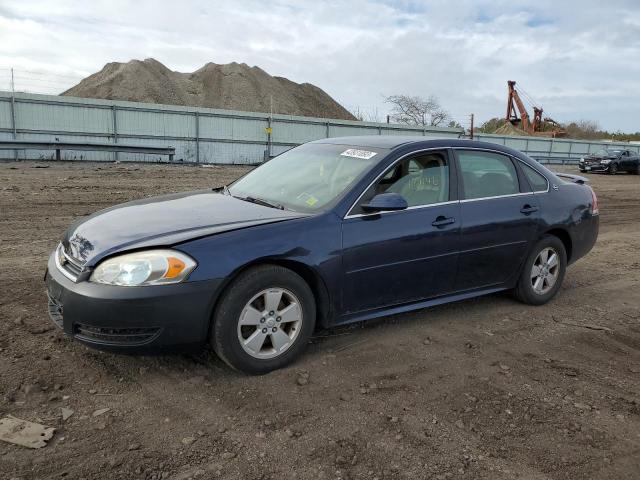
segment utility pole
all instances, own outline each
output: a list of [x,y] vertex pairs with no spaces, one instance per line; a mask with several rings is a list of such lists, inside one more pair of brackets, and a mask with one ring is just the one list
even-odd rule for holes
[[472,112],[470,115],[470,139],[473,140],[474,136],[474,115]]
[[273,127],[272,129],[273,121],[273,96],[271,93],[270,98],[270,113],[268,119],[268,125],[266,129],[267,135],[267,149],[265,161],[271,160],[272,154],[272,135]]

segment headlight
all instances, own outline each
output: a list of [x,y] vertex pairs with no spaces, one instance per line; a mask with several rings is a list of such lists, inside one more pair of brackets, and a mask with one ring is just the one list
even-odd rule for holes
[[135,286],[169,284],[179,283],[185,279],[197,265],[195,261],[185,254],[172,250],[164,249],[144,251],[117,256],[104,261],[97,266],[90,278],[91,282],[122,286]]
[[604,159],[599,162],[602,164],[607,164],[611,163],[611,160],[609,159]]

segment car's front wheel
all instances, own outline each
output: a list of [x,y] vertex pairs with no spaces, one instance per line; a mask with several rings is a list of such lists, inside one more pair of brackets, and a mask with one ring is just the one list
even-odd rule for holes
[[215,311],[210,341],[218,356],[232,367],[243,372],[253,374],[263,374],[285,366],[294,360],[304,349],[314,329],[316,312],[314,295],[304,279],[291,270],[275,265],[265,265],[250,269],[240,274],[226,289]]
[[546,303],[554,297],[559,290],[565,274],[567,262],[566,250],[562,241],[557,236],[545,235],[533,248],[525,264],[519,280],[514,292],[516,298],[524,303],[535,305],[541,305]]
[[618,170],[618,165],[615,163],[611,163],[609,167],[609,174],[613,175],[617,174]]

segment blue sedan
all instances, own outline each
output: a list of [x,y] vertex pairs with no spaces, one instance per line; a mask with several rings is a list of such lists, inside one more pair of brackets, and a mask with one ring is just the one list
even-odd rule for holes
[[599,221],[596,195],[582,177],[555,174],[522,153],[503,146],[463,140],[428,140],[418,137],[367,136],[326,139],[301,145],[261,165],[230,185],[218,189],[175,194],[126,203],[96,213],[72,224],[49,259],[46,277],[50,317],[69,337],[95,348],[139,353],[200,348],[209,343],[224,362],[245,373],[262,374],[289,364],[303,351],[314,329],[355,322],[507,290],[528,305],[543,305],[558,293],[568,265],[587,254],[596,242]]

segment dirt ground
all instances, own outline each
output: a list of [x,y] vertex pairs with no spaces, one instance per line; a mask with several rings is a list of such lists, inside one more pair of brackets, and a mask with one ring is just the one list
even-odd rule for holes
[[[209,352],[191,356],[134,357],[100,353],[68,340],[55,330],[47,315],[43,276],[47,257],[72,219],[119,202],[159,193],[222,185],[245,171],[240,167],[205,168],[161,165],[41,163],[0,163],[0,418],[9,415],[55,427],[57,433],[45,448],[32,450],[0,442],[0,479],[307,479],[640,479],[640,176],[589,176],[601,202],[601,234],[593,252],[570,268],[560,294],[546,307],[526,307],[501,294],[392,317],[372,323],[318,333],[302,358],[291,367],[259,378],[234,373]],[[62,407],[75,412],[63,422]]]

